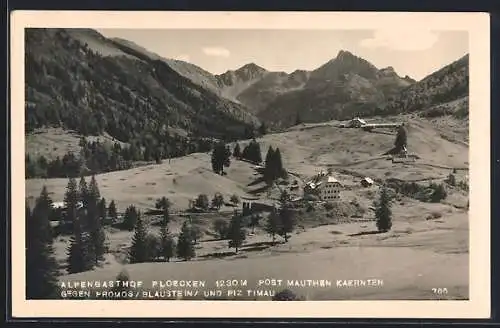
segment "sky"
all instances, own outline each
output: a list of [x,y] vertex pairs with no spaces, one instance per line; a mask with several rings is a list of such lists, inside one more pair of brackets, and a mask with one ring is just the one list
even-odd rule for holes
[[468,53],[468,31],[442,31],[410,30],[401,31],[400,29],[382,30],[260,30],[198,29],[102,29],[98,31],[106,37],[117,37],[129,40],[165,58],[179,59],[196,65],[214,74],[219,74],[229,70],[234,70],[248,63],[254,63],[270,71],[283,71],[289,73],[297,69],[313,70],[332,59],[343,49],[367,60],[379,68],[392,66],[401,77],[406,75],[419,80]]

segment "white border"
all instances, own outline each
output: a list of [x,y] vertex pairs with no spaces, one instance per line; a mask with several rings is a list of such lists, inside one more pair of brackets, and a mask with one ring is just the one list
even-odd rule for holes
[[[490,110],[489,102],[490,94],[489,15],[484,13],[401,13],[363,12],[161,12],[16,11],[11,14],[11,102],[12,210],[12,308],[14,317],[120,317],[243,317],[350,318],[488,318],[490,314]],[[403,26],[421,29],[448,30],[465,30],[469,32],[470,68],[470,215],[470,286],[470,301],[339,301],[303,302],[195,301],[158,301],[122,301],[118,302],[102,301],[26,301],[25,296],[24,207],[23,202],[25,193],[24,178],[24,73],[24,27],[47,27],[130,28],[133,21],[133,28],[152,28],[191,29],[195,28],[248,29],[374,29]]]

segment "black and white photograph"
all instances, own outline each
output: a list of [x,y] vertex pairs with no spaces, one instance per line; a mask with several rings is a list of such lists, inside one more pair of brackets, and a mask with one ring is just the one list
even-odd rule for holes
[[108,24],[101,18],[90,21],[74,13],[59,24],[41,16],[38,23],[20,27],[18,46],[19,98],[11,110],[25,113],[22,122],[13,123],[12,142],[18,142],[13,173],[24,174],[17,186],[20,197],[12,197],[18,216],[12,219],[12,227],[25,237],[13,262],[25,262],[19,265],[24,300],[74,301],[78,304],[102,301],[119,308],[126,299],[147,308],[152,301],[189,304],[183,301],[258,301],[262,307],[287,304],[273,301],[364,301],[432,301],[463,306],[473,298],[472,285],[490,274],[482,259],[477,243],[489,239],[489,193],[489,163],[489,81],[471,69],[481,70],[486,46],[472,47],[480,25],[450,19],[449,26],[431,16],[428,25],[394,15],[396,23],[388,24],[390,16],[355,19],[360,27],[341,14],[333,27],[315,28],[293,21],[297,16],[257,20],[225,14],[204,14],[205,24],[179,16],[177,29],[173,18],[166,28],[152,23],[165,21],[152,15],[150,25],[112,15]]

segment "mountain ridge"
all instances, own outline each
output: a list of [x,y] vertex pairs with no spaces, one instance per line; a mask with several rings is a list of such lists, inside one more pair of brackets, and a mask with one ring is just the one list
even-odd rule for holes
[[[209,112],[207,119],[201,119],[206,123],[218,115],[224,115],[249,126],[257,127],[263,121],[275,126],[292,126],[298,116],[306,122],[317,122],[334,119],[343,119],[357,115],[369,115],[398,112],[399,108],[404,111],[419,110],[426,106],[432,106],[434,101],[454,100],[453,92],[464,96],[464,86],[468,84],[468,70],[465,74],[464,58],[456,61],[463,76],[446,80],[459,88],[451,93],[447,98],[438,92],[427,100],[421,95],[426,89],[423,85],[432,85],[435,90],[442,90],[437,86],[444,79],[432,78],[436,71],[418,82],[409,76],[400,77],[392,66],[378,68],[368,61],[346,50],[340,50],[335,57],[313,70],[297,69],[291,73],[270,71],[252,61],[236,69],[219,74],[213,74],[194,64],[180,60],[165,58],[131,41],[119,38],[107,38],[95,30],[89,29],[62,29],[68,36],[84,45],[82,49],[91,49],[102,57],[107,66],[112,60],[124,66],[124,61],[138,62],[152,70],[144,75],[144,79],[165,90],[167,95],[172,90],[182,91],[184,101],[171,94],[165,100],[173,104],[183,112],[179,118],[184,121],[184,114],[197,121],[204,111],[194,107],[195,103],[204,104],[217,109],[218,114],[214,115]],[[41,50],[42,58],[48,58],[47,54],[53,50]],[[180,124],[183,129],[192,129],[192,124]],[[446,75],[448,71],[442,71],[451,64],[437,71],[442,75]],[[181,90],[169,80],[176,81],[182,85]],[[34,100],[27,96],[27,104],[33,105]],[[195,99],[200,97],[204,99],[201,103]],[[143,72],[135,71],[138,76],[142,76]],[[201,134],[211,134],[206,129]],[[51,43],[47,49],[57,45]],[[415,101],[421,105],[410,105]],[[143,97],[143,101],[149,101]]]

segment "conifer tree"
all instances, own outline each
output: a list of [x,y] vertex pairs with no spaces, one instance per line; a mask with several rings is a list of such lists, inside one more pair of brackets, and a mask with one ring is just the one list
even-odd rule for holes
[[[112,288],[112,291],[116,293],[120,293],[120,297],[114,298],[117,299],[127,299],[129,298],[125,295],[130,289],[130,287],[126,287],[125,284],[121,283],[119,284],[118,284]],[[128,272],[124,269],[116,276],[115,281],[126,282],[130,281],[130,278]]]
[[275,178],[281,177],[285,177],[286,176],[286,172],[283,166],[281,153],[279,148],[276,148],[276,149],[274,153],[274,161],[273,159],[274,172]]
[[254,161],[256,164],[260,164],[262,161],[262,155],[260,145],[255,139],[252,142],[252,157]]
[[114,223],[115,222],[116,222],[118,218],[116,205],[114,201],[115,200],[112,200],[109,205],[108,208],[108,215]]
[[91,181],[88,188],[87,213],[86,213],[89,232],[90,241],[92,250],[95,257],[94,260],[97,265],[98,261],[103,259],[103,256],[106,251],[105,242],[105,233],[102,224],[101,216],[99,212],[99,208],[100,194],[98,186],[96,181],[95,176],[92,176]]
[[57,285],[57,264],[54,256],[53,241],[50,223],[50,217],[52,209],[52,201],[49,196],[46,187],[44,186],[32,212],[26,203],[26,295],[27,299],[44,299],[57,297],[58,286]]
[[285,242],[287,242],[289,237],[288,233],[290,233],[294,230],[296,222],[295,221],[295,217],[291,209],[284,203],[281,208],[279,212],[279,218],[280,222],[279,233],[285,240]]
[[149,255],[150,253],[148,249],[147,230],[141,218],[139,213],[138,213],[136,222],[135,226],[135,230],[129,254],[129,263],[141,263],[149,261]]
[[395,145],[395,147],[398,152],[402,150],[403,148],[407,146],[407,132],[403,125],[398,128],[398,129],[394,145]]
[[233,155],[234,157],[239,159],[240,157],[241,159],[242,152],[241,154],[241,149],[239,143],[236,143],[235,147],[233,151]]
[[227,238],[228,236],[229,241],[228,245],[235,248],[236,253],[238,252],[238,248],[242,246],[244,241],[246,238],[246,233],[242,225],[242,216],[235,213],[232,218],[229,225],[228,233]]
[[76,180],[73,178],[69,178],[64,198],[64,202],[66,210],[66,220],[73,222],[77,219],[77,212],[78,208],[79,196],[77,189]]
[[136,224],[137,220],[139,216],[140,215],[138,210],[136,209],[134,205],[130,205],[126,210],[124,216],[123,223],[123,227],[127,230],[132,231],[134,228]]
[[212,152],[211,159],[212,169],[215,173],[220,174],[222,175],[224,171],[224,167],[229,167],[230,165],[230,159],[231,153],[229,148],[222,142],[221,142],[216,145],[215,146]]
[[169,262],[171,258],[175,255],[175,242],[168,230],[168,221],[164,219],[163,218],[162,223],[160,229],[160,252],[163,257],[165,261]]
[[92,175],[90,183],[88,189],[89,189],[89,193],[96,199],[99,200],[101,197],[97,182],[95,176],[96,175]]
[[107,214],[106,201],[104,197],[103,196],[99,202],[98,207],[98,215],[101,220],[102,221],[106,220]]
[[77,218],[73,225],[73,234],[70,238],[70,244],[67,251],[68,251],[67,270],[69,274],[82,272],[90,270],[94,267],[95,260],[95,256],[91,248],[91,244],[90,239],[87,233],[83,232],[79,218]]
[[276,234],[280,231],[280,226],[281,226],[280,222],[280,218],[278,213],[276,209],[273,209],[273,210],[268,217],[265,227],[265,231],[272,237],[272,242],[275,243],[275,238]]
[[258,225],[261,218],[258,214],[253,214],[255,215],[252,215],[250,219],[251,219],[250,223],[251,229],[252,227],[252,234],[255,233],[255,227]]
[[78,189],[79,201],[81,201],[84,205],[84,207],[87,203],[88,197],[88,186],[84,176],[81,176],[79,183],[79,191]]
[[81,199],[77,189],[77,184],[75,178],[71,177],[68,182],[64,198],[64,200],[66,211],[66,220],[71,223],[73,233],[70,239],[70,244],[68,248],[68,258],[67,269],[69,273],[75,273],[89,270],[93,267],[93,263],[92,259],[95,258],[88,236],[85,232],[81,217],[85,215],[78,211],[78,203]]
[[376,223],[377,229],[381,232],[385,232],[389,231],[392,227],[392,212],[390,206],[390,198],[387,189],[383,186],[380,196],[379,200],[376,204],[375,209]]
[[181,229],[181,232],[178,238],[177,247],[177,256],[183,260],[187,261],[195,257],[195,249],[193,244],[191,228],[187,221],[185,221]]
[[259,132],[261,135],[265,135],[267,132],[267,127],[264,122],[259,126]]
[[274,181],[274,173],[275,167],[274,158],[275,158],[274,154],[274,150],[271,145],[269,147],[266,156],[265,160],[264,177],[267,183]]
[[218,209],[219,210],[224,204],[224,198],[222,194],[221,193],[217,193],[214,196],[213,200],[212,198],[212,205],[213,207]]

